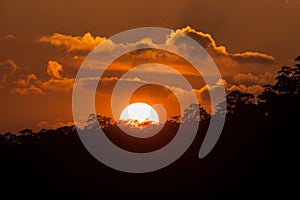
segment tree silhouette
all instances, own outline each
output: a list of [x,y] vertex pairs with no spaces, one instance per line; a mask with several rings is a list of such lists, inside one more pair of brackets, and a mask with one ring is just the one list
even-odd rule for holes
[[18,143],[18,137],[14,134],[10,133],[12,132],[6,132],[8,133],[4,134],[4,137],[6,141],[12,144],[13,143]]
[[20,131],[19,130],[19,134],[21,134],[23,136],[33,136],[34,133],[33,133],[32,129],[25,129]]
[[262,114],[268,117],[273,116],[273,117],[278,115],[282,117],[283,116],[287,115],[287,113],[292,112],[291,109],[296,110],[299,108],[299,104],[295,102],[299,102],[300,80],[300,65],[299,63],[300,59],[299,55],[295,60],[296,62],[295,67],[284,66],[278,71],[278,75],[276,76],[274,85],[265,85],[264,90],[258,97],[258,103],[257,112]]
[[243,110],[246,111],[253,108],[254,106],[254,95],[250,93],[244,93],[240,91],[236,90],[234,91],[233,91],[227,95],[227,109],[229,113],[239,112]]
[[98,122],[100,126],[100,128],[104,129],[102,128],[107,128],[111,125],[113,125],[113,121],[111,117],[100,115],[94,114],[90,114],[88,117],[87,124],[87,128],[92,129],[90,128],[95,128]]
[[296,87],[295,80],[294,75],[293,77],[294,72],[293,68],[287,66],[283,66],[279,72],[278,71],[278,75],[276,78],[276,84],[272,87],[280,94],[288,94],[290,95],[295,93],[296,91]]
[[[183,122],[192,121],[202,121],[210,117],[210,116],[204,108],[199,104],[192,104],[186,109],[185,109],[183,117]],[[197,111],[201,112],[200,113],[200,115],[197,115]]]
[[[295,66],[296,67],[283,66],[279,72],[276,78],[276,82],[274,86],[273,85],[274,90],[278,92],[278,94],[283,95],[287,94],[285,95],[299,94],[300,88],[300,63],[296,63]],[[296,62],[300,62],[300,56],[298,56],[295,60]]]
[[267,103],[265,102],[269,103],[273,99],[275,98],[277,94],[275,90],[274,89],[273,85],[268,84],[263,86],[264,89],[262,93],[257,96],[259,104],[260,103]]
[[170,117],[170,122],[177,123],[177,124],[181,122],[181,116],[176,116],[178,115]]

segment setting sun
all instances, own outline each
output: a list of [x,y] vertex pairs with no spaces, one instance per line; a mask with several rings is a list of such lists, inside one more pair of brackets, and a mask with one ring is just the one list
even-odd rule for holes
[[120,116],[120,120],[126,121],[131,124],[138,125],[136,126],[141,126],[154,123],[159,123],[159,118],[157,113],[154,108],[149,105],[145,103],[134,103],[129,105],[122,111],[122,112]]

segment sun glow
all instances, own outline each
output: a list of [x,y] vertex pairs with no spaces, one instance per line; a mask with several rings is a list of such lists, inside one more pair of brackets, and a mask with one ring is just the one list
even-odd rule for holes
[[147,104],[143,103],[134,103],[129,105],[122,111],[122,112],[120,116],[120,120],[126,124],[130,125],[134,125],[138,127],[141,127],[146,126],[152,124],[158,124],[159,122],[159,118],[157,113],[154,108]]

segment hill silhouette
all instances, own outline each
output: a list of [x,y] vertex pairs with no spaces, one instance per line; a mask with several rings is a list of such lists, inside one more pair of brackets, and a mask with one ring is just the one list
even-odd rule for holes
[[[251,199],[276,197],[288,199],[298,194],[298,186],[299,168],[297,164],[300,154],[299,138],[300,86],[300,58],[298,55],[295,67],[283,66],[278,73],[274,85],[265,85],[264,90],[255,100],[253,94],[233,91],[227,95],[227,105],[219,105],[227,107],[227,117],[221,137],[211,153],[203,159],[198,159],[198,153],[211,117],[205,111],[201,117],[193,120],[199,120],[200,126],[196,138],[184,155],[171,165],[158,171],[142,174],[130,174],[117,171],[105,166],[92,157],[87,151],[81,142],[74,126],[67,126],[52,130],[41,129],[38,133],[26,128],[17,134],[8,133],[0,135],[1,181],[1,196],[40,198],[46,199],[57,198],[89,198],[156,199],[168,198],[201,199]],[[170,141],[173,137],[181,122],[179,118],[175,117],[167,123],[160,133],[146,140],[134,138],[124,134],[106,116],[96,116],[109,139],[122,148],[136,152],[145,152],[158,149]]]

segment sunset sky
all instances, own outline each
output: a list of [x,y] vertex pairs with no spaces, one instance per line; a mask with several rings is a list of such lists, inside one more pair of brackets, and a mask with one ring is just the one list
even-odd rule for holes
[[[181,34],[185,34],[192,37],[204,47],[216,63],[220,71],[226,87],[229,91],[236,89],[258,95],[262,90],[262,85],[272,83],[279,68],[283,65],[294,65],[293,59],[300,54],[300,20],[300,0],[257,0],[249,1],[231,0],[227,1],[217,0],[181,0],[177,1],[165,0],[140,1],[136,0],[129,1],[73,0],[54,1],[46,0],[42,1],[38,0],[23,1],[15,0],[2,0],[0,6],[0,134],[8,131],[17,132],[25,128],[30,128],[36,130],[43,128],[52,128],[73,124],[72,113],[72,90],[76,74],[81,64],[90,51],[108,38],[120,32],[139,27],[163,27],[175,30],[174,37]],[[190,68],[188,63],[177,56],[164,52],[155,52],[151,50],[124,55],[115,61],[100,82],[100,86],[109,89],[120,79],[122,73],[132,66],[144,63],[154,58],[158,59],[161,63],[172,66],[186,76],[191,83],[199,101],[208,105],[205,85],[201,79],[200,75]],[[167,89],[156,86],[145,86],[144,90],[150,93],[141,95],[136,92],[136,98],[142,101],[146,101],[150,104],[159,102],[168,107],[174,107],[178,102]],[[109,94],[100,93],[96,98],[96,108],[104,114],[112,114],[106,109],[109,104]],[[144,72],[150,75],[154,73],[166,76],[171,80],[175,80],[175,75],[159,66],[153,66],[153,70]],[[146,81],[136,76],[120,80],[126,82],[141,82]],[[159,97],[158,91],[162,96],[168,94],[169,99],[159,98],[147,98],[152,93]],[[177,88],[181,95],[188,96],[190,91],[181,88]],[[177,114],[175,110],[170,116]],[[150,41],[140,40],[145,43]]]

